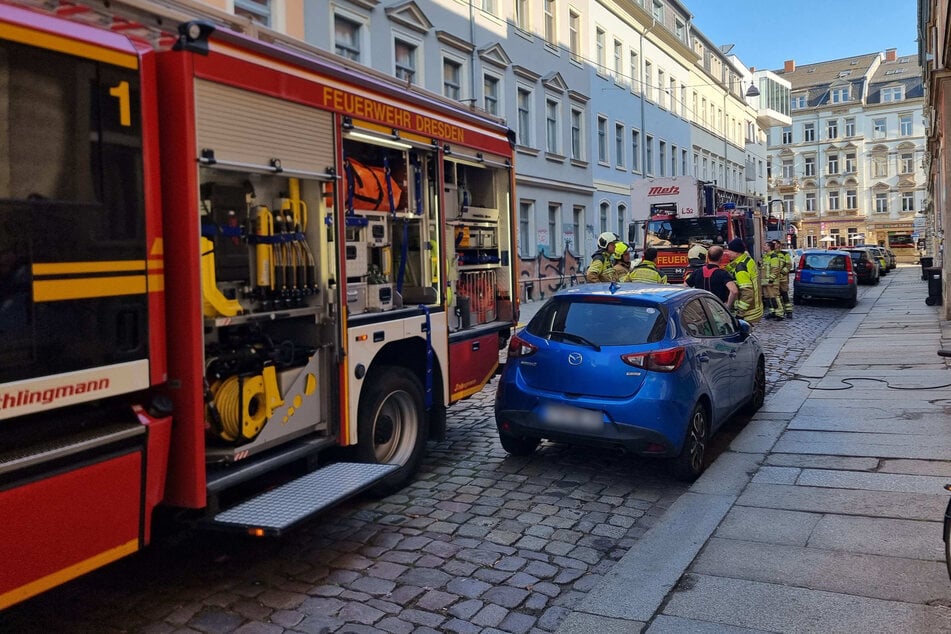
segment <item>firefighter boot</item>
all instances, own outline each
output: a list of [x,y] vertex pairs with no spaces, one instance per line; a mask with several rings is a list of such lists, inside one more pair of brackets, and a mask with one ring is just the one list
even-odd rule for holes
[[793,305],[789,298],[787,291],[781,291],[781,295],[780,297],[785,313],[785,319],[793,319]]

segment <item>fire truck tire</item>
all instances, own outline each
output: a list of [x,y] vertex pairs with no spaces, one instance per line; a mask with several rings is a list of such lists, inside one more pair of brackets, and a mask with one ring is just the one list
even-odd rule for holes
[[371,490],[378,495],[387,495],[404,487],[414,476],[424,455],[428,436],[428,415],[424,408],[423,390],[420,382],[414,374],[405,368],[390,366],[385,366],[375,370],[367,379],[366,387],[361,396],[358,414],[358,459],[364,462],[383,464],[400,464],[399,468]]

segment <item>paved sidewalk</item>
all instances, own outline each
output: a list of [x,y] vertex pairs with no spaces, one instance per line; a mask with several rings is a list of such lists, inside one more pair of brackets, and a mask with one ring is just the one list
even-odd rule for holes
[[951,372],[935,351],[943,345],[951,348],[951,323],[938,321],[938,307],[926,307],[927,287],[917,267],[900,267],[867,292],[856,307],[833,328],[798,369],[798,376],[768,398],[763,408],[717,460],[574,609],[558,630],[561,634],[632,632],[951,632],[951,586],[945,569],[941,525],[947,498],[942,486],[951,476]]

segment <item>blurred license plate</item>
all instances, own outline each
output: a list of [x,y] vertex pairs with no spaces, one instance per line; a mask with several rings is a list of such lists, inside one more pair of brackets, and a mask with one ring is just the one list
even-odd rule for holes
[[542,407],[539,413],[541,420],[550,426],[568,430],[589,431],[600,429],[603,421],[603,414],[599,411],[569,406],[553,404]]
[[813,283],[835,283],[835,277],[833,276],[813,276]]

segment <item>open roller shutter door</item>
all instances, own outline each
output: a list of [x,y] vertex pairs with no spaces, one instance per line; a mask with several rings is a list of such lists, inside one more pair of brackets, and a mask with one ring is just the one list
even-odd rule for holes
[[314,172],[322,172],[333,163],[332,114],[310,107],[204,80],[196,80],[196,106],[197,140],[196,157],[203,148],[213,149],[217,160],[266,165],[274,158],[280,159],[284,169]]

